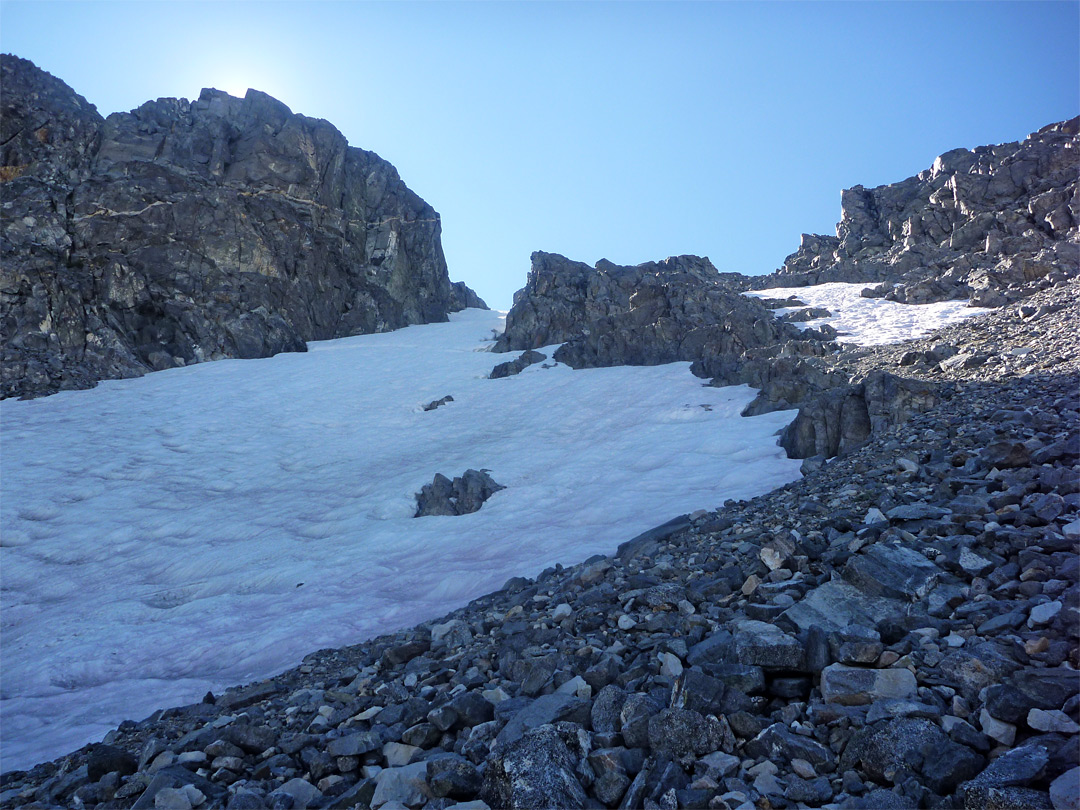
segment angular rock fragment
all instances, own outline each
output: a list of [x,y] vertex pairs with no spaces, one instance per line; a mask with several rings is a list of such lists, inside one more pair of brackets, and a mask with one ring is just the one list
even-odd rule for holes
[[484,502],[496,492],[506,488],[493,480],[486,470],[477,470],[469,469],[463,475],[452,480],[441,474],[436,474],[432,484],[425,485],[417,496],[417,510],[414,517],[420,517],[436,515],[453,516],[468,514],[478,511]]

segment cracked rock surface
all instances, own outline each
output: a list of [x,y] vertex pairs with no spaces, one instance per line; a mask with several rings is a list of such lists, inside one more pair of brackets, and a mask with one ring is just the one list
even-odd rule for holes
[[352,147],[329,122],[298,115],[266,94],[251,90],[244,99],[205,89],[197,100],[161,99],[104,119],[82,96],[26,60],[5,54],[0,61],[3,86],[0,231],[0,322],[3,332],[0,396],[34,396],[212,359],[265,357],[282,351],[306,351],[305,342],[446,320],[448,312],[484,303],[462,284],[450,285],[442,250],[439,214],[403,184],[394,167],[373,153]]

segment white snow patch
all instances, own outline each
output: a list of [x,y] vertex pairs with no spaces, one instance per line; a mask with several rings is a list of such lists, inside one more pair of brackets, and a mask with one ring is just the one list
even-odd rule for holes
[[[201,364],[36,400],[0,402],[4,496],[0,509],[3,679],[0,687],[3,769],[24,768],[97,739],[123,719],[141,719],[157,708],[198,701],[206,691],[271,676],[315,649],[345,645],[440,615],[502,585],[508,578],[614,551],[619,543],[678,514],[764,493],[797,477],[799,462],[787,459],[774,438],[794,412],[739,417],[755,393],[746,387],[710,388],[689,373],[689,364],[586,370],[533,366],[514,378],[487,380],[493,365],[512,356],[482,352],[503,316],[469,309],[447,323],[312,344],[309,353]],[[474,515],[414,519],[414,494],[438,472],[453,476],[484,467],[504,486]],[[428,413],[416,406],[448,394],[455,400]]]
[[[862,298],[861,291],[871,285],[864,283],[833,282],[806,287],[781,287],[748,292],[751,297],[784,299],[794,295],[808,306],[825,308],[831,313],[830,317],[794,324],[801,328],[816,327],[826,323],[838,330],[838,341],[862,345],[878,345],[898,343],[919,338],[934,330],[989,311],[989,309],[970,307],[966,301],[950,301],[919,305],[903,304],[879,298]],[[803,307],[775,309],[775,315],[780,316]]]

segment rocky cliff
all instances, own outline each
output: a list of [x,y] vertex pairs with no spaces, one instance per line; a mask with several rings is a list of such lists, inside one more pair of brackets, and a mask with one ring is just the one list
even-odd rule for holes
[[[575,368],[621,365],[647,365],[741,355],[747,349],[809,337],[791,325],[778,321],[760,301],[739,294],[746,280],[737,274],[720,274],[706,257],[680,256],[634,266],[619,266],[602,259],[594,268],[556,254],[534,252],[526,286],[515,295],[515,304],[507,315],[505,332],[498,340],[494,351],[532,349],[556,343],[563,343],[553,357]],[[814,331],[809,336],[823,337]]]
[[3,198],[0,251],[1,396],[37,395],[206,360],[263,357],[282,351],[304,351],[306,342],[445,320],[449,311],[484,303],[462,284],[450,285],[441,246],[439,214],[404,185],[393,166],[373,153],[352,147],[330,123],[292,113],[285,105],[255,90],[242,99],[205,89],[197,100],[161,99],[103,119],[83,97],[24,59],[5,55],[0,60],[3,86],[0,157]]
[[844,190],[836,236],[804,234],[799,248],[774,275],[752,278],[753,287],[798,286],[834,281],[879,283],[874,293],[906,304],[970,297],[974,306],[998,306],[1031,294],[1038,279],[1076,274],[1080,261],[1080,117],[1044,127],[1021,142],[952,150],[938,157],[929,169],[898,183],[868,189],[860,186]]

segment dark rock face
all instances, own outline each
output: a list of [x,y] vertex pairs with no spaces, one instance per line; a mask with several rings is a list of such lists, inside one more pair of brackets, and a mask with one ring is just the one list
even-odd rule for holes
[[402,183],[394,167],[374,154],[351,146],[330,123],[294,114],[277,100],[253,90],[243,99],[205,89],[197,100],[161,99],[106,119],[66,85],[22,59],[5,55],[0,63],[4,89],[2,167],[3,195],[0,288],[0,321],[3,325],[2,396],[38,395],[211,359],[263,357],[282,351],[305,351],[305,341],[395,329],[409,324],[445,321],[448,311],[484,303],[464,286],[451,287],[441,247],[439,214]]
[[458,311],[469,308],[474,308],[486,310],[490,307],[471,289],[463,282],[451,282],[451,300],[450,311]]
[[452,480],[441,474],[436,474],[432,484],[425,485],[417,496],[418,507],[415,517],[438,515],[455,516],[476,512],[491,495],[505,487],[495,482],[487,472],[470,469],[460,476]]
[[738,294],[743,287],[737,274],[720,274],[706,258],[681,256],[635,266],[619,266],[603,260],[593,268],[558,255],[535,252],[526,287],[515,295],[515,304],[507,315],[506,330],[496,343],[495,351],[530,349],[562,342],[553,359],[575,368],[623,365],[647,365],[741,355],[746,349],[779,343],[800,337],[798,330],[776,320],[761,302]]
[[1021,142],[950,151],[937,158],[931,168],[901,182],[870,189],[859,186],[843,191],[841,220],[834,236],[804,234],[799,248],[775,274],[750,280],[755,288],[808,285],[832,281],[881,283],[870,293],[908,304],[970,297],[975,306],[999,306],[1026,296],[1041,278],[1074,276],[1080,266],[1080,155],[1080,117],[1044,127]]
[[489,379],[498,379],[516,375],[529,366],[542,362],[548,358],[545,354],[532,350],[528,350],[514,360],[501,363],[495,366],[489,375]]
[[804,402],[796,418],[782,433],[780,443],[792,458],[807,458],[817,455],[831,457],[857,446],[868,438],[872,432],[905,422],[914,414],[925,412],[936,404],[935,384],[929,382],[903,378],[881,370],[870,373],[860,384],[830,388]]

